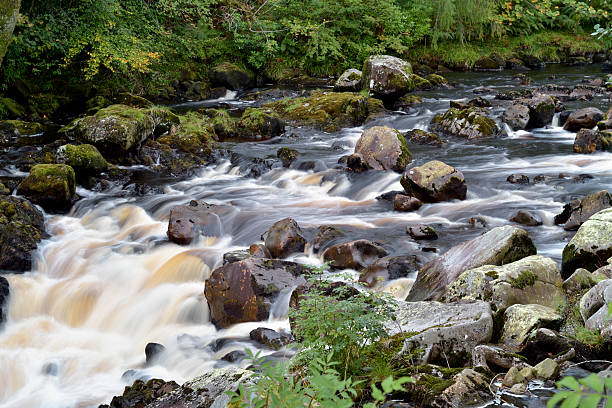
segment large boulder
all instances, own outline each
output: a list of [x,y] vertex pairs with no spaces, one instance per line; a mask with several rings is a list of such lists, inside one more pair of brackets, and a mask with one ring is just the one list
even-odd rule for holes
[[265,246],[268,250],[273,258],[284,258],[293,253],[301,252],[305,249],[306,240],[303,235],[303,233],[296,221],[290,218],[286,218],[275,223],[267,232],[265,240]]
[[189,245],[197,236],[219,237],[224,233],[220,216],[230,211],[230,207],[210,204],[193,200],[187,205],[181,205],[173,207],[170,212],[167,234],[171,241],[181,245]]
[[58,213],[66,212],[70,209],[75,198],[76,183],[74,170],[70,166],[62,164],[40,164],[31,168],[30,173],[17,187],[17,194],[21,195],[44,208],[47,212]]
[[564,229],[569,231],[576,230],[587,220],[596,213],[604,209],[612,207],[612,195],[605,190],[603,190],[589,195],[579,200],[573,200],[569,203],[565,204],[561,213],[555,216],[554,220],[555,224],[564,224]]
[[390,327],[401,328],[401,332],[407,334],[404,346],[403,352],[413,352],[420,348],[415,364],[422,364],[427,362],[449,364],[454,367],[461,366],[471,360],[471,353],[476,346],[490,341],[493,331],[493,320],[488,303],[481,301],[447,304],[436,302],[398,302],[396,313],[396,319]]
[[514,104],[507,108],[504,112],[502,118],[502,122],[506,123],[513,131],[525,129],[529,122],[529,109],[527,106],[520,104]]
[[406,300],[410,301],[425,300],[439,300],[445,292],[448,285],[455,281],[464,272],[485,265],[502,265],[514,262],[531,255],[535,255],[537,251],[532,241],[524,230],[513,226],[504,226],[495,228],[480,236],[451,248],[443,255],[429,262],[419,271],[417,279]]
[[612,135],[609,130],[605,131],[601,131],[583,128],[578,131],[574,140],[573,149],[575,153],[579,153],[588,154],[593,153],[596,151],[607,151],[612,150]]
[[565,247],[563,251],[561,272],[563,279],[567,278],[578,268],[583,268],[592,272],[606,264],[608,259],[612,256],[612,207],[601,211],[593,215],[580,227],[575,235]]
[[229,89],[237,91],[255,86],[255,78],[253,74],[247,70],[234,64],[227,62],[219,64],[212,68],[209,73],[209,78],[213,87],[225,87]]
[[408,148],[404,137],[398,130],[383,126],[375,126],[364,131],[355,146],[355,154],[359,154],[367,164],[369,168],[376,170],[392,170],[398,172],[403,172],[406,167],[412,160],[412,156]]
[[554,309],[538,304],[515,304],[506,310],[504,316],[504,325],[501,340],[509,351],[519,351],[531,333],[543,327],[550,328],[558,328],[563,320],[561,316],[556,313]]
[[521,101],[521,103],[526,105],[529,109],[529,121],[526,128],[530,129],[543,127],[551,123],[555,112],[555,102],[551,96],[547,95],[537,94],[531,98]]
[[494,120],[486,116],[486,112],[479,108],[474,108],[470,107],[464,109],[452,108],[443,114],[439,114],[434,117],[431,122],[431,128],[449,135],[464,138],[470,140],[498,136],[499,130]]
[[30,270],[32,266],[32,252],[36,249],[39,242],[46,237],[44,225],[44,218],[41,212],[29,202],[17,197],[0,195],[0,270],[6,270],[16,272],[22,272]]
[[362,77],[362,71],[355,69],[348,69],[337,79],[334,85],[334,91],[339,92],[354,92],[359,90],[361,85]]
[[268,139],[280,135],[285,132],[285,124],[274,111],[268,109],[256,108],[247,108],[242,115],[238,123],[237,128],[239,137],[247,139]]
[[387,255],[387,251],[380,245],[367,240],[362,239],[338,244],[328,248],[323,255],[324,260],[331,263],[331,267],[337,269],[350,269],[359,270],[373,263],[377,260]]
[[554,260],[543,256],[533,255],[514,262],[498,266],[492,265],[486,265],[463,272],[454,282],[449,285],[444,297],[446,301],[455,302],[462,300],[484,300],[489,302],[494,313],[498,315],[514,304],[538,304],[554,309],[560,307],[565,301],[564,291],[560,288],[563,283],[557,264]]
[[435,160],[428,162],[421,166],[411,168],[404,173],[400,181],[408,195],[413,196],[424,202],[437,202],[446,201],[454,199],[464,200],[466,198],[467,188],[464,176],[460,171],[440,161]]
[[123,156],[128,152],[136,148],[156,131],[164,128],[169,129],[173,124],[177,126],[180,122],[179,118],[168,110],[161,108],[134,108],[124,105],[112,105],[98,111],[92,116],[76,119],[59,131],[65,133],[68,137],[81,143],[91,144],[97,147],[101,152],[109,157]]
[[307,267],[290,262],[258,258],[251,258],[245,260],[226,264],[214,270],[205,284],[204,292],[209,305],[212,322],[219,327],[226,328],[236,323],[261,321],[267,319],[272,305],[280,293],[306,283],[302,275],[309,271]]
[[596,127],[597,123],[602,120],[604,116],[603,112],[596,108],[592,107],[582,108],[571,113],[567,119],[564,125],[564,129],[572,132],[576,132],[584,128],[588,129],[592,129]]
[[408,62],[398,58],[386,55],[376,55],[368,58],[364,63],[362,81],[363,89],[369,92],[371,95],[384,100],[391,100],[399,98],[409,92],[413,91],[415,86],[413,76],[412,66]]
[[62,164],[66,164],[70,166],[75,170],[77,177],[98,174],[104,171],[109,167],[107,162],[95,146],[87,144],[77,145],[67,144],[59,147],[56,153],[56,161]]

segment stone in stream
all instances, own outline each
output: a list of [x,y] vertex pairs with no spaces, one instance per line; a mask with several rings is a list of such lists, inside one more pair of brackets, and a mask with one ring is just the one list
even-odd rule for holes
[[188,245],[199,235],[215,237],[220,237],[223,231],[221,221],[218,212],[225,206],[218,206],[193,200],[187,205],[175,206],[170,211],[167,235],[171,241],[181,245]]
[[397,99],[409,92],[413,91],[415,87],[412,67],[410,63],[399,58],[387,55],[375,55],[368,58],[364,63],[362,78],[362,88],[367,91],[373,96],[385,100],[390,100]]
[[592,107],[582,108],[571,113],[567,119],[564,125],[564,129],[572,132],[576,132],[584,128],[588,129],[592,129],[596,126],[598,122],[602,120],[604,116],[603,112],[596,108]]
[[381,283],[388,282],[397,279],[411,276],[415,276],[422,264],[421,260],[415,255],[401,255],[403,256],[385,257],[380,259],[370,265],[362,271],[359,278],[359,282],[364,283],[369,287],[374,287]]
[[362,76],[362,71],[355,69],[349,69],[344,71],[336,81],[334,85],[334,91],[339,92],[355,92],[359,90],[361,86]]
[[442,132],[449,135],[464,138],[470,140],[498,136],[499,130],[495,121],[486,115],[486,111],[480,108],[469,107],[464,109],[452,108],[443,114],[439,114],[434,117],[431,122],[431,129]]
[[435,240],[439,238],[436,232],[432,227],[425,225],[416,225],[412,226],[407,226],[407,233],[415,240]]
[[534,368],[535,373],[538,378],[544,380],[555,380],[559,377],[560,369],[559,364],[550,358],[547,358],[536,365]]
[[336,227],[329,225],[323,225],[318,227],[317,232],[313,240],[309,242],[314,251],[317,252],[330,246],[346,235],[342,230]]
[[578,229],[583,223],[596,213],[604,209],[612,207],[612,195],[605,190],[603,190],[589,195],[579,200],[573,200],[569,203],[565,204],[562,212],[554,217],[555,224],[564,224],[564,229],[569,231]]
[[434,363],[449,364],[453,367],[462,366],[471,360],[471,353],[477,345],[489,342],[493,331],[493,320],[490,308],[487,302],[480,301],[444,304],[437,302],[403,302],[399,301],[396,310],[396,319],[390,328],[400,326],[403,333],[412,333],[413,335],[406,338],[402,353],[413,353],[417,349],[421,349],[418,357],[414,364]]
[[512,184],[529,184],[529,178],[527,175],[523,174],[513,174],[509,176],[508,176],[506,180],[508,182]]
[[403,194],[396,194],[393,201],[393,206],[395,211],[409,212],[413,211],[417,211],[423,204],[418,198]]
[[289,167],[297,158],[298,154],[299,154],[297,150],[288,148],[287,147],[283,147],[277,150],[277,157],[282,161],[283,165],[283,167]]
[[612,107],[610,107],[606,113],[604,115],[601,121],[597,123],[597,128],[600,130],[605,130],[612,129]]
[[100,405],[100,408],[133,408],[150,407],[159,398],[179,388],[179,386],[176,382],[172,381],[167,382],[161,379],[151,379],[146,382],[137,379],[132,385],[125,387],[123,395],[114,397],[109,405]]
[[520,367],[526,363],[514,353],[511,353],[499,347],[488,345],[477,345],[472,352],[472,366],[477,367],[483,367],[491,371],[490,363],[492,367],[498,367],[508,369],[515,366]]
[[525,129],[541,128],[551,123],[555,112],[555,102],[550,95],[537,94],[530,98],[520,100],[517,102],[524,105],[529,108],[529,121]]
[[46,211],[53,213],[63,213],[68,211],[76,199],[76,182],[75,173],[71,166],[60,164],[38,164],[30,169],[30,174],[21,182],[17,188],[17,194],[23,196],[32,202],[41,206]]
[[5,321],[7,316],[7,312],[6,308],[8,304],[10,293],[10,286],[8,280],[2,276],[0,276],[0,326]]
[[260,327],[251,331],[249,334],[250,339],[268,347],[274,350],[278,350],[293,341],[293,337],[291,334],[282,332],[280,333],[274,330],[267,328]]
[[511,367],[505,375],[502,382],[503,386],[508,387],[512,387],[517,384],[522,384],[528,382],[525,378],[521,373],[519,367]]
[[506,309],[515,304],[539,304],[555,309],[563,305],[566,299],[564,292],[560,288],[563,282],[556,262],[549,258],[537,255],[532,255],[516,261],[498,266],[486,265],[465,271],[453,282],[449,285],[444,296],[445,301],[456,302],[463,300],[485,300],[489,302],[494,315],[501,315]]
[[285,132],[285,124],[283,121],[273,110],[264,108],[247,108],[243,113],[237,125],[237,133],[240,138],[254,140],[269,139],[280,135]]
[[528,256],[536,254],[536,248],[525,230],[512,226],[504,226],[495,228],[480,236],[451,248],[443,255],[429,262],[419,271],[417,279],[406,300],[410,301],[427,300],[438,300],[443,296],[448,285],[455,281],[463,272],[485,265],[503,265],[519,260]]
[[527,106],[520,104],[515,104],[506,109],[502,117],[502,122],[506,123],[514,131],[526,129],[529,122],[529,109]]
[[422,145],[429,145],[439,147],[441,147],[446,144],[446,141],[442,140],[438,135],[432,132],[428,132],[420,129],[412,129],[414,130],[407,131],[404,135],[407,142]]
[[161,344],[157,343],[148,343],[145,348],[146,365],[148,366],[153,365],[160,356],[160,355],[164,353],[167,348]]
[[578,268],[582,268],[593,271],[606,264],[608,259],[612,256],[612,207],[598,212],[592,216],[580,226],[577,232],[564,249],[562,255],[562,264],[561,273],[563,278],[567,278]]
[[212,67],[209,74],[209,78],[213,87],[225,87],[235,91],[251,88],[255,85],[255,76],[249,71],[243,68],[229,62],[224,62]]
[[383,126],[375,126],[364,131],[355,146],[355,155],[360,155],[370,169],[379,170],[392,170],[401,173],[412,160],[412,155],[408,149],[404,136],[398,130]]
[[367,240],[362,239],[335,245],[329,248],[324,252],[323,257],[325,262],[330,262],[333,269],[350,269],[359,270],[375,262],[378,258],[382,258],[388,254],[384,248],[378,244]]
[[205,284],[204,292],[209,306],[212,322],[219,327],[226,328],[236,323],[261,321],[267,319],[272,305],[281,291],[290,289],[306,282],[302,275],[310,271],[307,267],[299,264],[277,260],[256,258],[252,258],[227,264],[214,270]]
[[428,162],[421,166],[410,168],[403,175],[400,182],[408,195],[413,196],[426,203],[432,203],[456,199],[463,200],[466,198],[467,186],[462,172],[440,161],[435,160]]
[[273,258],[284,258],[293,253],[300,252],[304,250],[306,242],[301,229],[295,220],[290,218],[286,218],[277,222],[267,231],[265,239],[265,246],[268,250]]
[[509,220],[520,224],[530,226],[538,226],[543,224],[541,217],[538,215],[526,210],[520,210]]
[[578,131],[575,138],[573,146],[573,151],[576,153],[590,154],[596,151],[602,151],[606,150],[608,151],[612,149],[612,135],[609,130],[601,131],[583,128]]
[[543,327],[550,328],[559,328],[563,320],[561,316],[555,312],[555,310],[539,304],[516,304],[509,307],[504,314],[504,325],[501,337],[501,341],[507,350],[515,352],[520,350],[531,333],[538,329]]
[[268,249],[262,244],[252,244],[249,248],[249,253],[252,257],[263,258],[272,258],[272,257]]
[[0,195],[0,270],[18,272],[22,272],[30,270],[32,266],[32,253],[37,247],[41,240],[47,237],[45,230],[43,214],[33,205],[28,201],[17,197]]

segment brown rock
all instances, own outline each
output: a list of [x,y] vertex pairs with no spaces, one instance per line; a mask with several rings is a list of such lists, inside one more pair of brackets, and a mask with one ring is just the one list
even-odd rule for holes
[[350,269],[359,270],[366,266],[387,255],[387,251],[382,246],[367,240],[356,240],[332,246],[325,251],[324,256],[324,260],[331,263],[332,268],[339,269]]
[[290,218],[286,218],[275,223],[268,231],[265,240],[265,246],[269,251],[272,257],[277,258],[284,258],[293,253],[304,251],[306,241],[299,226],[296,221]]
[[412,156],[407,147],[404,137],[398,130],[383,126],[375,126],[364,131],[357,143],[355,147],[355,153],[361,156],[369,168],[376,170],[392,170],[401,173],[412,160]]
[[414,226],[409,226],[407,229],[407,233],[415,240],[435,240],[439,238],[436,232],[433,228],[426,225],[416,225]]
[[222,233],[222,228],[221,221],[217,212],[223,211],[224,206],[217,206],[192,200],[189,205],[176,206],[170,210],[170,215],[167,234],[171,241],[181,245],[187,245],[191,243],[195,237],[199,235],[220,237]]
[[596,108],[592,107],[581,109],[575,111],[570,114],[564,126],[564,129],[569,131],[576,132],[583,128],[590,129],[594,128],[598,122],[602,120],[604,116],[602,111]]
[[385,257],[378,260],[362,271],[360,276],[359,281],[368,285],[368,287],[374,287],[380,282],[386,282],[397,279],[411,276],[416,274],[421,266],[422,265],[420,259],[415,255],[402,255],[404,256],[389,257]]
[[404,194],[396,194],[394,200],[394,211],[401,211],[405,212],[416,211],[422,206],[422,202],[418,199]]
[[509,220],[520,224],[528,226],[538,226],[543,224],[541,217],[529,211],[524,210],[520,210]]

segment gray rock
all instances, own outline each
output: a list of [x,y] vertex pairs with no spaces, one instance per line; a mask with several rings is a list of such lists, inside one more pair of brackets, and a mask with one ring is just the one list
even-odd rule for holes
[[503,348],[487,345],[477,345],[472,352],[472,365],[475,367],[483,367],[490,371],[489,363],[494,367],[509,369],[515,366],[519,367],[527,365],[515,353],[511,353],[502,349]]
[[440,161],[435,160],[426,163],[421,166],[410,168],[403,175],[400,182],[409,196],[413,196],[424,202],[437,202],[446,201],[454,199],[464,200],[466,198],[467,188],[464,176],[460,171]]
[[485,300],[489,302],[494,313],[499,315],[514,304],[538,304],[554,309],[560,307],[565,301],[565,294],[560,288],[562,281],[557,264],[554,260],[543,256],[534,255],[501,266],[487,265],[464,272],[449,286],[444,297],[447,301],[454,302],[465,299],[472,300]]
[[551,96],[538,94],[527,100],[522,100],[521,103],[525,104],[529,109],[529,122],[526,128],[530,129],[543,127],[551,123],[555,110],[555,103]]
[[339,92],[352,92],[357,91],[360,89],[362,78],[362,71],[355,69],[348,69],[338,78],[334,85],[334,91]]
[[413,90],[415,86],[413,76],[412,66],[407,62],[398,58],[386,55],[376,55],[368,58],[364,63],[362,81],[362,87],[369,92],[372,96],[382,99],[396,99]]
[[524,377],[520,372],[520,369],[517,367],[511,367],[508,371],[504,377],[502,384],[506,387],[512,387],[517,384],[521,384],[526,383],[527,380]]
[[579,307],[581,315],[585,323],[589,321],[593,315],[597,313],[601,308],[606,309],[604,314],[607,314],[607,309],[606,305],[612,301],[612,279],[604,280],[598,283],[587,292],[580,300]]
[[543,224],[542,220],[540,216],[529,211],[524,210],[520,210],[509,220],[520,224],[530,226],[538,226]]
[[360,275],[359,282],[364,283],[370,287],[375,287],[379,283],[386,282],[397,279],[415,276],[422,264],[419,258],[414,255],[401,255],[403,256],[387,257],[381,258],[362,271]]
[[603,190],[589,195],[579,200],[575,200],[565,205],[562,213],[556,216],[554,220],[562,220],[567,217],[567,221],[565,221],[564,229],[569,231],[576,230],[587,220],[593,215],[604,209],[612,207],[612,196],[607,190]]
[[425,300],[439,300],[445,292],[448,285],[455,281],[464,272],[485,265],[501,265],[513,262],[536,253],[536,248],[526,232],[522,229],[510,226],[495,228],[476,238],[453,247],[440,257],[429,262],[419,271],[416,282],[406,300],[410,301]]
[[471,140],[492,137],[499,135],[499,129],[495,121],[487,116],[487,111],[480,108],[475,108],[471,107],[464,109],[452,108],[443,114],[439,114],[434,117],[431,122],[431,126],[432,130],[439,131],[449,135],[464,138]]
[[557,364],[553,359],[548,358],[535,365],[534,369],[538,378],[546,380],[555,380],[558,378],[560,370],[558,362]]
[[504,325],[501,340],[509,351],[519,351],[531,333],[540,328],[545,327],[558,327],[564,319],[552,309],[541,305],[533,304],[524,305],[520,304],[511,305],[505,312],[504,317]]
[[412,160],[412,155],[408,149],[404,136],[398,130],[383,126],[375,126],[364,131],[355,146],[355,154],[360,155],[369,168],[376,170],[392,170],[401,173]]
[[575,111],[570,114],[564,126],[564,129],[569,131],[576,132],[583,128],[590,129],[594,128],[598,122],[602,120],[604,116],[603,112],[596,108],[592,107],[589,107],[581,109]]
[[420,359],[422,363],[439,361],[455,366],[460,366],[470,361],[472,352],[475,346],[488,342],[491,338],[493,330],[493,321],[490,308],[486,302],[476,301],[477,302],[445,304],[437,302],[398,302],[397,321],[389,323],[389,329],[396,330],[400,326],[403,333],[415,333],[414,335],[406,339],[403,352],[418,349],[423,349]]
[[470,368],[466,368],[452,378],[453,383],[434,399],[430,406],[438,408],[460,408],[465,406],[467,401],[475,405],[482,403],[489,399],[489,395],[487,391],[490,380],[484,375]]
[[589,289],[595,285],[595,281],[591,273],[585,269],[579,267],[571,276],[564,281],[562,286],[564,290],[568,293],[579,293],[585,289]]
[[230,207],[209,204],[193,200],[187,205],[182,205],[173,207],[170,212],[167,234],[169,239],[177,244],[184,245],[190,244],[198,235],[214,237],[220,237],[223,233],[223,227],[219,216],[230,211]]
[[520,104],[515,104],[507,108],[503,114],[502,118],[502,122],[508,124],[513,131],[521,130],[526,128],[529,122],[529,109],[527,106]]
[[590,271],[594,271],[607,263],[608,258],[612,255],[612,207],[601,211],[591,216],[587,221],[583,223],[569,243],[565,246],[562,256],[562,264],[561,273],[564,278],[569,277],[576,269],[581,267]]

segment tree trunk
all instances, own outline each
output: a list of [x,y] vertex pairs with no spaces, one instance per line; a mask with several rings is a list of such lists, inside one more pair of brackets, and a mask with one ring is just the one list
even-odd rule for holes
[[21,0],[0,0],[0,66],[3,59],[11,39],[14,28],[17,21]]

